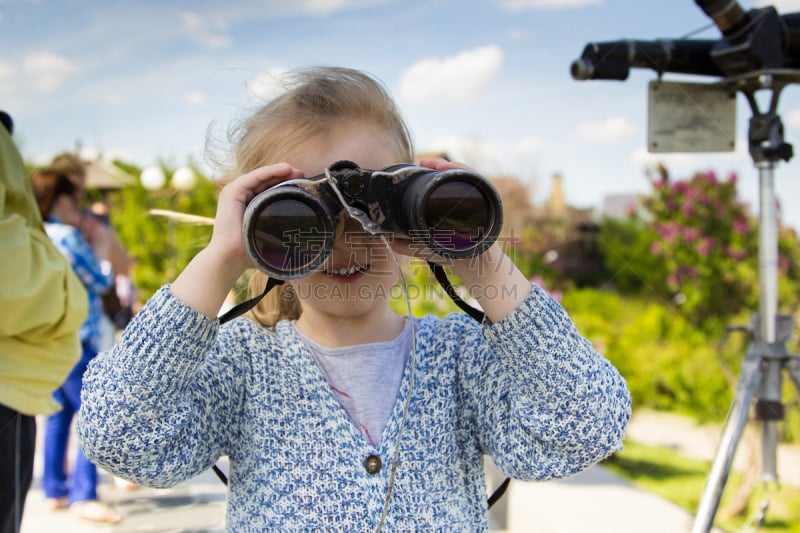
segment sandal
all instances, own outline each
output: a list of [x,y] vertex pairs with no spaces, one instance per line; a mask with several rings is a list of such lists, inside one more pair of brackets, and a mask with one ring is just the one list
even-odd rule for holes
[[83,520],[109,524],[119,522],[122,518],[121,514],[106,504],[97,500],[89,500],[73,503],[70,507],[70,512],[75,516]]

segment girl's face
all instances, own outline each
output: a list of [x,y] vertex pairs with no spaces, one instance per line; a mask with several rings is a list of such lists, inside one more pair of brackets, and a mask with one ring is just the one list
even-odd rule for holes
[[[387,296],[399,277],[391,254],[382,240],[366,236],[362,228],[353,220],[349,219],[345,221],[344,232],[337,239],[330,256],[322,269],[304,278],[290,282],[301,303],[304,312],[315,311],[340,318],[361,316],[372,311],[385,311],[387,307]],[[306,177],[319,175],[332,163],[342,160],[349,160],[366,169],[381,169],[395,163],[402,162],[393,136],[378,126],[363,122],[353,121],[338,126],[326,134],[312,137],[297,150],[288,162],[305,173]]]

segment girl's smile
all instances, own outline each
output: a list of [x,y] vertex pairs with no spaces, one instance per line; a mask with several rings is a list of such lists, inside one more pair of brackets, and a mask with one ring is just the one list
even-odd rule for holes
[[325,270],[326,275],[330,278],[338,282],[346,283],[358,281],[362,277],[368,274],[370,268],[369,264],[365,265],[362,265],[350,262],[341,266],[328,266]]

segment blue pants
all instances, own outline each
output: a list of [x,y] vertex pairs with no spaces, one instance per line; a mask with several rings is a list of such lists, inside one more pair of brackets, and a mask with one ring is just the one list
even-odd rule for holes
[[97,499],[97,490],[98,475],[96,466],[87,459],[82,450],[76,443],[77,453],[73,470],[67,475],[67,453],[72,427],[72,422],[80,407],[81,402],[80,395],[83,377],[89,362],[98,354],[84,345],[81,359],[71,372],[62,386],[54,392],[54,397],[63,407],[61,411],[47,418],[44,435],[44,468],[42,485],[47,498],[60,498],[67,497],[70,504],[77,502]]

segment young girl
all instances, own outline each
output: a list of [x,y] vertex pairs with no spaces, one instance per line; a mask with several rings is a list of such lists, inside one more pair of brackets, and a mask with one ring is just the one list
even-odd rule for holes
[[[478,257],[450,263],[487,315],[483,325],[464,314],[409,319],[393,313],[386,299],[399,274],[382,240],[339,237],[324,268],[271,292],[250,319],[240,318],[220,325],[217,315],[235,281],[251,266],[242,243],[243,212],[254,195],[285,179],[316,176],[335,161],[348,160],[370,170],[413,159],[410,136],[392,101],[380,83],[362,72],[339,68],[322,68],[296,72],[295,84],[244,123],[236,152],[237,175],[220,193],[212,239],[171,285],[161,288],[144,306],[113,349],[97,358],[86,375],[78,432],[87,455],[108,470],[146,486],[169,487],[204,472],[223,454],[230,458],[230,490],[226,520],[228,531],[342,530],[421,530],[484,531],[488,528],[483,456],[489,454],[502,472],[517,479],[540,480],[573,475],[617,450],[630,415],[630,396],[620,374],[580,336],[563,309],[540,288],[530,283],[496,244]],[[392,247],[407,254],[419,247],[395,237]],[[421,164],[436,170],[458,166],[441,160],[427,160]],[[266,280],[256,274],[254,285],[260,293]]]

